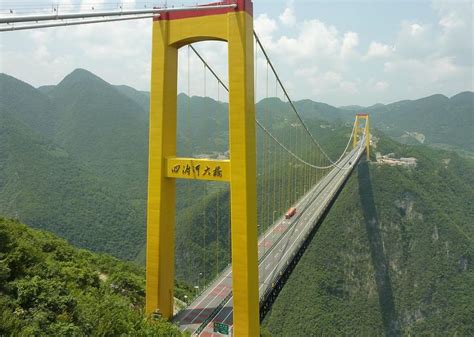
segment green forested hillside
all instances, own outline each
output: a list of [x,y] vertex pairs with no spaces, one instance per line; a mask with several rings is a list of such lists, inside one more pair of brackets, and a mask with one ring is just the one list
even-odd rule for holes
[[149,110],[150,96],[149,92],[145,91],[140,91],[128,86],[124,85],[117,85],[113,87],[115,87],[118,91],[134,101],[142,108],[140,116],[142,119],[148,123],[149,117]]
[[[144,245],[148,124],[148,94],[128,87],[111,85],[85,70],[79,69],[69,75],[56,86],[49,86],[36,89],[5,74],[0,77],[1,92],[0,103],[3,118],[2,126],[2,159],[6,164],[0,168],[0,179],[8,183],[0,186],[0,212],[5,215],[15,216],[33,226],[53,231],[78,246],[109,253],[122,258],[134,258]],[[180,94],[178,98],[178,155],[184,156],[206,154],[212,156],[223,155],[228,148],[228,126],[227,105],[208,98],[192,97]],[[178,181],[177,207],[178,211],[178,225],[188,222],[190,210],[180,212],[200,198],[215,198],[217,189],[211,185],[203,188],[199,183]],[[278,99],[267,99],[257,105],[258,116],[264,124],[278,132],[282,138],[289,136],[282,128],[284,115],[288,110],[288,105]],[[311,120],[313,130],[322,138],[331,135],[332,130],[320,128],[320,121]],[[178,238],[179,247],[185,243]],[[143,261],[143,253],[138,259]]]
[[54,141],[91,169],[95,174],[115,185],[121,192],[125,192],[133,198],[140,199],[145,198],[147,154],[147,136],[148,132],[147,123],[142,119],[143,109],[135,102],[119,92],[111,85],[87,71],[79,69],[66,76],[54,89],[49,92],[49,96],[56,106],[58,118]]
[[474,332],[474,273],[472,266],[474,255],[474,228],[471,223],[474,216],[474,163],[452,153],[433,150],[422,146],[402,146],[382,136],[377,151],[393,152],[398,156],[415,156],[419,161],[416,169],[382,166],[372,163],[361,163],[353,174],[310,245],[293,272],[263,323],[274,336],[343,335],[372,336],[430,335],[443,336],[472,336]]
[[[404,100],[385,105],[381,104],[376,104],[370,107],[351,106],[338,108],[322,103],[306,100],[295,102],[296,107],[304,118],[309,119],[315,118],[333,123],[340,121],[352,123],[354,119],[354,114],[361,112],[370,114],[372,126],[381,130],[398,141],[409,144],[418,144],[422,143],[432,146],[470,152],[474,152],[474,96],[474,92],[462,92],[450,98],[443,95],[434,95],[416,100]],[[272,112],[275,107],[275,99],[269,99],[259,102]]]
[[[389,335],[435,333],[446,335],[473,335],[468,318],[474,316],[472,287],[473,231],[473,163],[452,153],[429,149],[425,146],[402,146],[379,133],[380,140],[377,150],[382,153],[395,152],[396,156],[416,156],[419,160],[417,169],[362,164],[355,172],[306,253],[290,278],[264,323],[273,334],[284,336],[311,335],[318,331],[326,335]],[[0,214],[18,218],[29,225],[52,231],[75,245],[129,259],[144,260],[146,181],[148,129],[148,93],[121,86],[113,86],[84,70],[76,70],[57,85],[37,88],[0,73]],[[229,260],[228,209],[229,192],[225,184],[178,181],[176,232],[176,276],[181,280],[200,285],[211,279]],[[406,101],[366,108],[375,126],[400,141],[418,143],[404,131],[421,132],[426,137],[425,144],[450,146],[469,150],[472,143],[472,93],[463,93],[449,99],[439,95],[415,101]],[[228,125],[227,105],[207,98],[178,95],[178,155],[204,155],[219,156],[227,150]],[[324,104],[306,100],[296,103],[313,133],[333,157],[343,148],[348,138],[356,107],[344,111]],[[290,121],[284,119],[289,105],[276,98],[269,98],[257,103],[257,118],[284,141],[296,135],[285,128]],[[301,180],[294,184],[284,179],[278,184],[259,178],[258,195],[260,203],[265,196],[264,185],[302,190]],[[262,173],[264,155],[270,153],[258,132],[258,174]],[[274,209],[271,205],[264,220],[259,209],[260,230],[265,228]],[[290,163],[281,173],[298,168]]]
[[[34,230],[13,220],[0,218],[0,336],[182,336],[175,325],[159,320],[146,320],[143,315],[144,297],[144,271],[134,266],[105,255],[97,255],[85,250],[78,250],[50,233]],[[191,294],[185,289],[179,289],[178,294]]]
[[91,172],[78,161],[71,157],[69,153],[14,119],[11,115],[2,110],[0,114],[0,214],[14,216],[38,228],[51,230],[78,246],[110,253],[123,258],[133,258],[138,247],[143,241],[143,228],[138,225],[144,222],[144,217],[137,208],[127,202],[105,181]]
[[[0,141],[0,214],[14,216],[35,227],[51,230],[79,246],[129,259],[134,258],[143,246],[145,238],[146,173],[147,168],[148,112],[137,97],[143,98],[143,94],[128,87],[114,87],[87,71],[79,69],[69,75],[57,86],[42,87],[38,90],[23,82],[4,74],[0,75]],[[195,140],[190,148],[183,130],[178,141],[178,149],[182,155],[196,154],[227,149],[225,127],[220,137],[216,133],[216,123],[228,124],[224,118],[225,104],[218,105],[211,100],[201,103],[202,99],[179,96],[180,129],[188,130],[192,124],[192,135]],[[178,189],[177,209],[188,206],[192,199],[180,197],[184,189]],[[205,114],[208,104],[219,109],[210,114]],[[203,191],[195,187],[195,197],[199,197]]]
[[55,133],[55,126],[56,112],[54,106],[48,97],[30,85],[6,74],[0,73],[0,112],[8,112],[14,114],[15,119],[29,127],[35,131],[47,137],[53,137]]
[[[422,142],[428,145],[441,146],[474,152],[474,92],[462,92],[450,98],[442,95],[435,95],[412,101],[402,101],[386,105],[381,105],[366,109],[371,115],[373,125],[384,131],[389,135],[405,143],[417,144]],[[422,138],[416,139],[417,135],[413,133],[421,134]]]

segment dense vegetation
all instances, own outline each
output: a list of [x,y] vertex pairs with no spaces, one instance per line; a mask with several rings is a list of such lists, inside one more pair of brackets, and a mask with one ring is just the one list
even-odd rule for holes
[[450,149],[465,152],[472,157],[474,150],[474,140],[472,136],[474,128],[474,92],[463,92],[449,98],[439,94],[415,100],[405,100],[388,104],[376,104],[370,107],[350,106],[338,109],[328,105],[308,100],[304,100],[296,103],[298,108],[306,118],[318,118],[329,121],[352,121],[354,113],[361,112],[370,114],[372,126],[381,130],[398,141],[409,144],[418,144],[422,143],[430,146]]
[[[17,221],[0,218],[0,336],[117,336],[121,335],[140,336],[182,336],[175,325],[159,320],[146,320],[143,315],[144,295],[144,273],[142,269],[106,255],[98,255],[85,250],[78,250],[50,233],[31,229]],[[176,294],[190,294],[186,288],[181,288]]]
[[[450,98],[442,95],[435,95],[412,101],[402,101],[386,105],[378,105],[365,110],[370,113],[375,126],[389,135],[404,143],[418,144],[422,142],[429,145],[467,151],[474,153],[474,139],[473,135],[474,125],[474,92],[462,92]],[[416,139],[414,133],[422,134],[424,138]]]
[[134,258],[133,252],[143,241],[143,229],[137,225],[144,221],[144,215],[133,205],[122,198],[120,194],[108,183],[94,174],[77,160],[71,157],[68,153],[40,135],[33,132],[4,111],[0,111],[0,214],[18,217],[23,221],[38,228],[51,230],[78,246],[116,254],[124,258]]
[[[473,271],[473,163],[452,153],[432,150],[424,146],[402,146],[381,134],[377,152],[418,157],[418,168],[411,169],[363,164],[355,172],[313,242],[290,278],[264,323],[274,335],[390,335],[432,333],[474,335],[469,317],[474,316]],[[17,218],[31,226],[52,231],[77,246],[144,263],[148,109],[149,94],[123,86],[113,86],[84,70],[76,70],[56,86],[36,88],[0,73],[0,214]],[[143,298],[143,274],[141,270],[109,257],[74,249],[49,234],[29,230],[16,222],[2,219],[0,223],[0,329],[4,326],[25,334],[102,334],[112,318],[122,322],[112,334],[145,334],[172,328],[144,321],[141,314]],[[226,184],[178,181],[176,232],[176,277],[191,284],[204,285],[229,262],[229,192]],[[472,151],[473,110],[471,93],[463,93],[449,99],[441,95],[367,108],[375,125],[391,136],[403,142],[419,143],[406,135],[405,131],[424,133],[428,144]],[[227,106],[207,98],[178,95],[178,154],[183,156],[205,154],[218,157],[228,149]],[[330,154],[338,154],[348,137],[354,113],[362,107],[335,108],[325,104],[305,100],[296,103],[311,129]],[[263,162],[272,162],[272,150],[258,132],[258,196],[260,205],[267,195],[285,189],[304,190],[302,179],[294,183],[289,178],[301,169],[291,163],[279,170],[282,179],[276,183],[271,178],[274,167],[264,167]],[[289,105],[276,98],[269,98],[257,103],[257,118],[285,143],[291,143],[298,132],[288,130],[285,116]],[[275,208],[269,205],[265,212],[259,209],[260,231],[267,226]],[[24,287],[27,294],[38,296],[36,302],[18,297]],[[181,286],[176,294],[181,298],[190,291]],[[265,170],[270,173],[264,179],[260,174]],[[102,319],[90,323],[94,315]],[[117,301],[116,309],[107,311]]]
[[[1,161],[0,168],[0,214],[14,216],[35,227],[53,231],[78,246],[128,259],[142,259],[145,228],[145,216],[149,93],[138,91],[126,86],[113,86],[87,71],[78,68],[57,85],[35,88],[8,75],[0,74]],[[421,129],[428,125],[434,130],[442,120],[445,139],[472,138],[467,130],[472,129],[472,93],[463,93],[450,99],[436,96],[416,101],[405,101],[387,105],[378,105],[370,108],[375,124],[382,120],[391,126],[378,125],[397,138],[401,133],[393,126]],[[178,95],[178,155],[207,153],[216,156],[228,149],[227,106],[211,99]],[[315,133],[327,145],[333,146],[331,123],[336,124],[341,120],[351,125],[355,107],[350,111],[335,108],[325,104],[305,100],[295,103]],[[281,127],[282,117],[288,109],[287,104],[274,98],[261,101],[257,106],[258,118],[277,132],[280,138],[287,136]],[[177,208],[180,212],[197,200],[216,192],[215,185],[204,189],[199,185],[178,182],[179,187],[187,186],[193,190],[194,198],[189,198],[189,191],[178,187]],[[430,112],[430,124],[419,117]],[[315,117],[331,121],[321,123]],[[445,112],[455,110],[456,116]],[[427,143],[432,142],[427,134]]]
[[[144,255],[147,151],[148,93],[121,86],[115,87],[86,71],[79,69],[69,75],[56,86],[48,86],[37,89],[8,75],[0,74],[0,131],[0,214],[13,216],[37,228],[50,230],[78,246],[101,252],[106,252],[121,258],[143,260]],[[178,154],[183,156],[205,154],[213,156],[222,155],[228,148],[228,126],[227,105],[207,98],[191,97],[181,94],[178,98]],[[196,204],[195,200],[218,197],[216,193],[225,193],[226,186],[178,181],[177,209],[178,213],[178,231],[193,210],[183,210]],[[288,110],[288,105],[277,99],[269,99],[257,105],[258,115],[267,126],[283,130],[280,117]],[[321,129],[319,121],[314,121],[312,127],[324,139],[332,134],[329,129]],[[178,246],[182,247],[191,233],[183,239],[178,235]],[[261,142],[259,140],[259,153],[263,153]],[[279,136],[288,137],[282,130]]]
[[377,336],[426,335],[472,336],[474,332],[472,318],[474,314],[474,273],[472,266],[474,255],[474,230],[472,226],[474,191],[474,162],[463,159],[453,153],[432,150],[422,146],[402,146],[382,136],[377,151],[393,152],[398,156],[413,156],[418,158],[418,166],[414,169],[363,163],[356,170],[274,304],[264,323],[274,336],[341,335]]
[[[128,259],[135,259],[145,240],[145,221],[148,119],[148,109],[144,107],[143,94],[126,87],[115,87],[84,70],[76,70],[56,86],[49,86],[36,89],[27,84],[5,74],[0,75],[0,214],[16,217],[34,227],[50,230],[78,246]],[[203,128],[193,127],[193,133],[198,140],[190,150],[185,139],[178,139],[179,152],[198,154],[213,136],[217,145],[210,149],[226,150],[225,133],[221,138],[214,135],[216,123],[220,123],[219,119],[212,116],[198,124]],[[201,98],[193,98],[192,103],[186,96],[180,96],[180,128],[190,128],[182,111],[190,104],[194,112],[191,121],[196,125],[196,116],[202,116],[206,105],[201,104]],[[182,189],[178,189],[177,210],[189,205],[194,200],[181,197]],[[225,111],[225,105],[217,106],[216,114]],[[196,197],[202,194],[201,189],[195,188]]]

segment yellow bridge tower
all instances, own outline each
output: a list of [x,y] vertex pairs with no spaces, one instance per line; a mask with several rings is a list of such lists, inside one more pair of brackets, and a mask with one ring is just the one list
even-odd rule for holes
[[[158,312],[168,320],[173,314],[175,208],[175,194],[176,178],[226,181],[230,182],[231,204],[232,267],[233,277],[233,319],[235,336],[257,336],[259,332],[259,304],[258,281],[256,180],[256,140],[254,94],[253,33],[253,5],[251,0],[226,0],[218,4],[236,4],[235,8],[205,9],[163,13],[153,21],[153,26],[149,150],[147,221],[146,281],[146,313]],[[227,41],[228,45],[229,101],[229,130],[230,160],[206,160],[190,158],[176,158],[177,106],[177,77],[178,49],[189,44],[207,40]]]
[[[366,150],[367,160],[370,160],[370,142],[369,115],[365,113],[357,113],[356,116],[354,131],[353,138],[353,145],[354,149],[356,147],[361,135],[365,133],[366,136],[365,143]],[[360,127],[360,120],[365,120],[365,123],[363,128]]]

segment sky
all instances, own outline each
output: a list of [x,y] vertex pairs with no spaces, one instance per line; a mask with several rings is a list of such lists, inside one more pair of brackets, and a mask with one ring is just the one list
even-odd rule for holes
[[[350,105],[368,106],[378,103],[389,103],[405,99],[415,99],[439,93],[450,97],[464,90],[474,91],[473,46],[473,2],[458,0],[367,1],[307,0],[254,0],[254,29],[260,37],[292,100],[309,99],[337,106]],[[149,90],[151,61],[151,21],[147,19],[121,22],[0,33],[0,71],[20,79],[34,86],[56,84],[77,67],[87,69],[112,84],[125,84],[140,90]],[[217,85],[192,53],[185,47],[180,51],[179,68],[179,91],[192,95],[207,95],[225,100],[222,90],[217,94]],[[57,1],[37,0],[1,0],[0,15],[6,16],[11,8],[15,13],[50,12],[58,2],[60,12],[97,9],[117,9],[117,3],[109,0],[61,0]],[[227,47],[222,42],[205,42],[195,46],[226,81],[227,77]],[[268,96],[281,96],[281,90],[275,87],[275,80],[271,74],[266,78],[267,66],[262,54],[258,52],[256,66],[256,95],[258,99]],[[163,5],[164,1],[123,0],[123,8],[141,8],[154,5]],[[208,1],[167,0],[168,5],[207,3]]]

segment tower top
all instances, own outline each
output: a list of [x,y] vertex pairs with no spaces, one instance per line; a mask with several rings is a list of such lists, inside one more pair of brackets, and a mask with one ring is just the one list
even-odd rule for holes
[[[160,13],[160,15],[152,20],[156,21],[173,20],[180,19],[197,17],[213,15],[223,14],[231,12],[239,12],[243,11],[247,12],[251,16],[253,16],[253,5],[252,0],[224,0],[219,2],[215,2],[197,6],[198,7],[202,7],[203,9],[198,9],[180,10],[182,11],[164,12]],[[225,6],[227,5],[235,5],[235,7],[216,8],[215,6]],[[154,7],[157,9],[167,9],[160,7]],[[209,7],[209,9],[205,9],[205,7]]]

